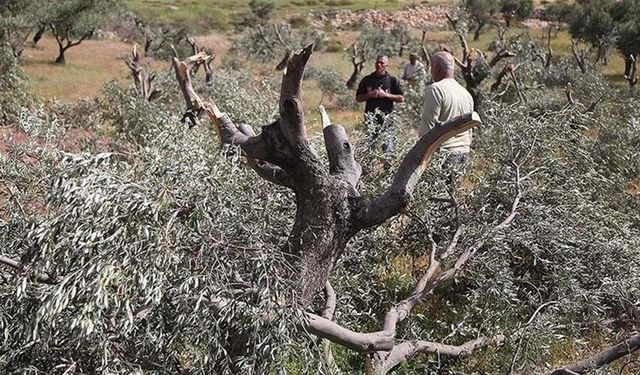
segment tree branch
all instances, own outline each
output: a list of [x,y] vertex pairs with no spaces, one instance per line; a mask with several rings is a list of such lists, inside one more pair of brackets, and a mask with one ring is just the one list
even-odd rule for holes
[[595,355],[577,363],[565,366],[550,373],[550,375],[564,375],[576,373],[579,374],[583,374],[606,365],[634,352],[640,348],[640,333],[636,333],[623,342],[608,348],[600,352]]
[[332,125],[329,116],[322,105],[317,109],[320,113],[323,126],[323,132],[325,144],[329,160],[329,170],[331,175],[339,176],[350,184],[355,189],[362,173],[362,169],[359,163],[355,161],[353,147],[349,140],[345,130],[341,125]]
[[291,145],[295,145],[299,144],[306,139],[306,135],[304,125],[304,120],[301,97],[301,89],[304,70],[307,62],[313,51],[313,44],[310,44],[301,51],[295,54],[288,60],[286,69],[283,70],[283,77],[281,87],[279,105],[279,110],[281,118],[281,130]]
[[307,313],[307,328],[309,332],[321,338],[326,339],[360,353],[372,352],[381,350],[388,351],[394,347],[394,332],[378,331],[380,332],[366,333],[354,332],[318,315]]
[[356,214],[356,223],[360,228],[364,228],[380,224],[389,218],[399,213],[408,203],[414,189],[431,158],[441,144],[448,139],[480,124],[482,120],[475,111],[455,118],[435,127],[421,137],[405,157],[394,177],[392,185],[382,196],[370,202],[366,202]]
[[[0,263],[8,266],[18,271],[23,271],[23,266],[19,262],[3,255],[0,255]],[[48,275],[44,273],[37,273],[31,277],[38,282],[49,284],[54,284],[57,282],[53,278]]]
[[382,373],[385,373],[406,360],[410,357],[418,353],[437,353],[443,355],[455,357],[464,357],[469,355],[478,349],[494,344],[501,345],[505,339],[501,334],[493,338],[489,338],[481,337],[467,342],[461,345],[457,346],[431,342],[427,341],[420,341],[414,340],[404,342],[395,346],[383,363],[382,369],[378,370]]
[[[251,157],[247,157],[247,164],[260,176],[270,182],[293,189],[295,183],[288,173],[281,168],[269,162],[257,159]],[[257,136],[250,125],[242,124],[237,127],[242,133],[250,137]]]
[[322,317],[329,320],[332,320],[336,308],[337,298],[335,291],[328,280],[323,290],[325,299],[325,306],[321,314]]

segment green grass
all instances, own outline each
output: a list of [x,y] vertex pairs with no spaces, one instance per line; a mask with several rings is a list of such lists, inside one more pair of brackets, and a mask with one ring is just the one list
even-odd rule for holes
[[[189,26],[197,31],[204,32],[214,30],[227,30],[231,28],[234,20],[239,20],[246,13],[250,11],[249,0],[223,0],[209,1],[187,0],[126,0],[127,5],[136,13],[149,21]],[[340,9],[361,10],[368,9],[391,10],[400,9],[409,5],[417,5],[425,3],[432,4],[446,4],[445,0],[429,0],[425,1],[413,0],[275,0],[274,18],[285,18],[295,15],[307,15],[311,12],[332,9]]]

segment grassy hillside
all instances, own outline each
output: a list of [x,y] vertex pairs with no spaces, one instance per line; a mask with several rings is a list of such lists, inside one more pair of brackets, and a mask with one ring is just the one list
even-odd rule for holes
[[[180,23],[185,23],[202,30],[228,29],[234,20],[250,10],[249,1],[233,0],[200,1],[188,0],[126,0],[127,5],[135,12],[145,18],[159,22]],[[407,5],[430,4],[449,4],[445,1],[439,0],[418,1],[413,0],[279,0],[275,0],[275,15],[281,17],[296,14],[307,14],[313,11],[332,9],[349,9],[353,10],[372,9],[383,9],[388,10],[399,9]]]

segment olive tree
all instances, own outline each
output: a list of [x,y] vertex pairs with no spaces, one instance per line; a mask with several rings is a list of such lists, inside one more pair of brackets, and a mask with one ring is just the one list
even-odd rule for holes
[[[150,102],[112,83],[98,102],[66,112],[22,111],[18,127],[29,136],[27,143],[12,145],[0,159],[0,241],[3,250],[0,259],[0,335],[0,372],[91,373],[329,373],[337,367],[348,374],[366,371],[409,373],[542,373],[585,369],[559,353],[583,359],[611,344],[615,352],[629,353],[638,347],[632,331],[640,318],[638,198],[633,186],[640,172],[638,132],[639,108],[594,73],[579,74],[561,59],[547,69],[539,64],[523,65],[521,73],[530,102],[488,97],[475,138],[472,163],[459,182],[452,181],[439,153],[418,169],[422,176],[398,214],[356,234],[330,262],[329,282],[320,286],[327,296],[304,297],[303,289],[313,289],[301,280],[305,249],[296,257],[294,235],[304,220],[310,194],[318,197],[312,204],[348,202],[346,207],[297,238],[314,242],[308,250],[321,250],[328,230],[341,228],[340,216],[381,200],[402,174],[410,157],[428,142],[412,138],[408,129],[418,121],[414,110],[399,113],[398,151],[389,170],[376,163],[376,150],[366,147],[358,130],[332,144],[332,135],[342,133],[323,112],[323,134],[307,132],[297,148],[290,147],[286,131],[301,118],[288,111],[300,105],[299,76],[310,50],[291,56],[281,85],[237,71],[220,72],[214,90],[188,78],[190,60],[174,62],[189,100],[187,118],[203,115],[222,126],[188,128],[180,123],[179,85],[163,85],[167,93]],[[115,145],[106,149],[85,148],[79,154],[62,151],[58,144],[81,123],[116,134]],[[314,170],[328,182],[309,191],[294,190],[277,182],[312,182]],[[275,152],[276,164],[253,157],[249,142]],[[365,170],[355,188],[351,182],[355,149]],[[566,103],[562,83],[573,82],[575,103]],[[605,91],[609,94],[594,111],[586,111],[588,102]],[[255,136],[243,123],[266,124],[259,136]],[[207,91],[226,115],[196,94]],[[315,169],[287,172],[295,163],[316,165]],[[610,365],[601,372],[616,375],[620,369]],[[409,96],[413,108],[422,98]],[[589,361],[599,366],[608,361]]]
[[607,63],[607,54],[615,39],[615,24],[611,14],[611,10],[616,2],[609,0],[594,0],[575,3],[569,25],[569,31],[573,37],[588,43],[596,50],[595,62],[603,61]]
[[59,51],[54,63],[61,64],[66,64],[65,52],[70,48],[78,45],[87,39],[92,37],[97,28],[100,28],[108,20],[108,16],[116,11],[120,5],[120,0],[114,0],[101,1],[93,0],[65,0],[63,1],[57,1],[45,2],[41,14],[41,18],[39,22],[49,28],[57,43]]
[[20,57],[23,51],[26,46],[26,42],[34,28],[40,8],[38,3],[33,1],[26,1],[8,0],[0,3],[0,43],[9,45],[13,54],[16,58]]
[[515,18],[519,20],[523,20],[531,14],[533,10],[533,0],[502,0],[500,3],[500,11],[505,21],[507,28],[510,27],[512,18]]

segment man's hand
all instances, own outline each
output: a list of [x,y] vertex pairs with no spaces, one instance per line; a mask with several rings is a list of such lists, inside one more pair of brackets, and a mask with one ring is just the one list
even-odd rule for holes
[[381,88],[373,89],[369,88],[367,94],[368,98],[386,98],[388,97],[388,93]]

